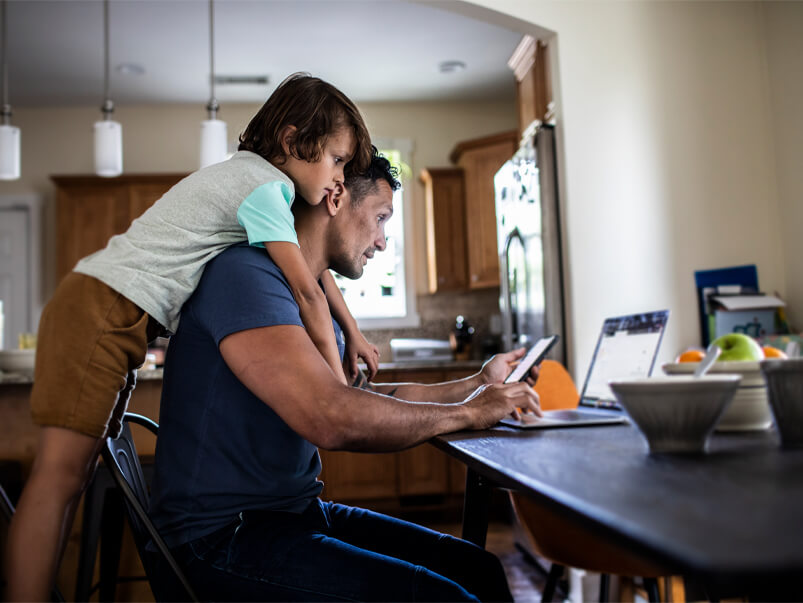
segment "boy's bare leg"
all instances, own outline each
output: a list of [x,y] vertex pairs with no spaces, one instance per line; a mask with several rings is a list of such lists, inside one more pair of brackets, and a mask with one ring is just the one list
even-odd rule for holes
[[103,440],[60,427],[42,427],[37,453],[30,476],[23,490],[9,529],[6,559],[7,590],[5,596],[7,601],[48,601],[71,528],[78,503],[94,471]]

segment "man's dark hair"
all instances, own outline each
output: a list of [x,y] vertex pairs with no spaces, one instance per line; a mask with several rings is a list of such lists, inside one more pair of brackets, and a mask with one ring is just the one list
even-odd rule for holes
[[370,136],[358,109],[348,97],[331,84],[305,73],[295,73],[286,78],[270,96],[239,137],[240,143],[238,149],[254,152],[269,161],[280,165],[286,159],[281,143],[281,133],[288,125],[297,128],[290,149],[291,154],[298,159],[311,162],[319,161],[326,138],[344,126],[352,126],[355,139],[355,153],[346,168],[356,172],[365,171],[371,159]]
[[379,182],[383,180],[388,183],[392,191],[398,190],[402,184],[398,181],[399,170],[391,165],[388,159],[379,153],[375,146],[371,145],[371,160],[368,168],[360,173],[351,173],[346,175],[344,186],[349,190],[352,205],[358,205],[367,195],[376,191]]

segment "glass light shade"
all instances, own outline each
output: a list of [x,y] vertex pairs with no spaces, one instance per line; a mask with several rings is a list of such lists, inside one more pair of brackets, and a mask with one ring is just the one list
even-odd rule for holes
[[119,176],[123,171],[122,154],[122,128],[119,122],[104,120],[95,122],[94,127],[94,148],[95,172],[98,176],[107,177]]
[[8,125],[0,125],[0,180],[14,180],[20,178],[20,129],[14,126]]
[[224,121],[215,119],[201,121],[200,169],[225,160],[228,151],[227,146],[227,126]]

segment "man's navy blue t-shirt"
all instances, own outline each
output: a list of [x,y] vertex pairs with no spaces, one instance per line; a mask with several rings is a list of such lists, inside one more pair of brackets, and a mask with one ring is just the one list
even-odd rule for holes
[[[223,252],[208,264],[197,289],[182,309],[179,327],[170,342],[166,359],[150,511],[156,525],[169,546],[177,546],[226,526],[243,510],[262,509],[301,512],[322,490],[322,483],[317,479],[321,466],[317,448],[294,432],[270,407],[251,393],[231,372],[219,352],[219,341],[233,333],[254,328],[279,325],[303,325],[297,305],[285,277],[262,248],[240,245]],[[343,335],[335,322],[336,340],[343,356]]]

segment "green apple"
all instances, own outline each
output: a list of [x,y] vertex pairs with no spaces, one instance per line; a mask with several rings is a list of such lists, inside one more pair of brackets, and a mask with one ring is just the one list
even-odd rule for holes
[[749,336],[741,333],[729,333],[716,338],[711,344],[719,347],[722,351],[717,361],[758,361],[764,359],[764,353],[761,347],[756,340]]

